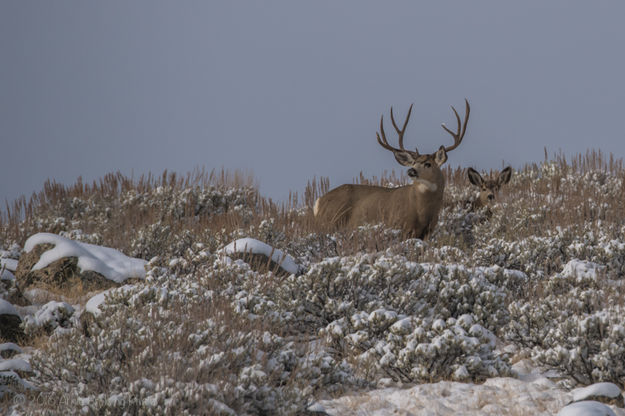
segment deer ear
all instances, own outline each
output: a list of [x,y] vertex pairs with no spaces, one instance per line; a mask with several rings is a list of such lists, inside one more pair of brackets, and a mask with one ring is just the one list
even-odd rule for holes
[[469,167],[467,172],[470,183],[478,187],[482,185],[484,181],[480,174],[475,170],[473,168]]
[[446,151],[444,146],[441,146],[437,152],[435,154],[435,163],[439,166],[443,165],[447,160],[448,159]]
[[509,182],[511,178],[512,171],[510,166],[509,166],[504,169],[501,172],[498,177],[497,181],[500,186]]
[[394,155],[396,159],[401,165],[406,166],[413,166],[415,162],[415,160],[411,153],[404,151],[393,151]]

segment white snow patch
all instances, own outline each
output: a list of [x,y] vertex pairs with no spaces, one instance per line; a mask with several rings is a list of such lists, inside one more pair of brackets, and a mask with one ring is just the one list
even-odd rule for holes
[[16,309],[12,304],[7,301],[3,299],[0,299],[0,315],[13,315],[20,316]]
[[331,400],[321,400],[308,408],[312,411],[323,411],[331,415],[368,415],[387,416],[399,414],[424,415],[504,415],[511,414],[554,415],[570,401],[570,394],[559,388],[552,382],[538,378],[534,381],[528,382],[512,378],[500,378],[490,378],[483,384],[464,383],[444,381],[430,384],[421,384],[408,389],[391,388],[374,390],[369,392],[345,396]]
[[238,253],[244,254],[245,253],[262,254],[269,258],[274,262],[280,265],[280,267],[289,273],[296,274],[300,271],[300,267],[291,256],[278,249],[258,240],[251,238],[241,238],[229,244],[222,249],[221,252],[227,255]]
[[55,244],[54,248],[43,253],[37,263],[33,266],[32,270],[40,270],[55,261],[67,257],[77,257],[80,271],[94,271],[113,281],[120,283],[131,277],[144,278],[146,273],[144,267],[147,262],[141,259],[131,258],[112,248],[105,247],[74,241],[58,235],[49,233],[39,233],[32,236],[25,242],[24,251],[29,252],[37,245],[46,243]]
[[583,401],[570,404],[563,408],[558,412],[557,416],[616,416],[616,414],[611,408],[604,404],[599,402],[593,401]]

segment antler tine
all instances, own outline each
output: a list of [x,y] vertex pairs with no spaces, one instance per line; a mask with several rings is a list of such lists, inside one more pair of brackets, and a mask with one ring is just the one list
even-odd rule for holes
[[404,146],[403,145],[403,139],[404,133],[408,123],[411,113],[414,104],[411,104],[404,122],[402,129],[399,129],[394,118],[393,108],[391,106],[391,111],[390,111],[392,123],[395,129],[398,134],[399,140],[399,145],[401,150],[405,150]]
[[447,147],[445,147],[445,151],[448,152],[455,149],[461,142],[465,134],[469,117],[470,111],[470,106],[467,99],[465,97],[465,106],[466,106],[464,122],[461,122],[460,116],[456,110],[453,106],[451,107],[455,115],[457,122],[457,132],[454,132],[445,126],[444,122],[441,126],[446,131],[454,137],[454,145]]
[[377,140],[380,145],[388,150],[395,151],[399,150],[389,145],[385,135],[383,124],[383,116],[381,117],[380,126],[380,133],[376,132],[376,134]]

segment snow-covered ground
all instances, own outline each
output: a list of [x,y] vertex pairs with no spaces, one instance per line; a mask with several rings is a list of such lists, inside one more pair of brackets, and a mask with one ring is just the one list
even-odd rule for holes
[[[481,384],[450,382],[427,383],[408,388],[385,388],[362,393],[347,395],[337,399],[320,401],[309,407],[311,411],[323,412],[336,416],[342,415],[349,416],[367,415],[374,416],[409,415],[419,416],[434,415],[440,416],[473,415],[477,416],[492,415],[522,415],[551,416],[557,414],[561,416],[598,416],[625,415],[625,410],[594,401],[586,401],[570,404],[575,395],[560,388],[552,381],[544,377],[539,376],[532,379],[492,378]],[[610,388],[617,387],[612,384]]]
[[[320,400],[309,406],[307,410],[336,415],[376,415],[383,416],[399,414],[428,415],[553,415],[572,416],[593,414],[602,415],[625,415],[625,410],[595,402],[583,402],[585,398],[595,395],[616,396],[621,394],[620,388],[610,383],[602,383],[571,391],[564,389],[525,360],[512,367],[514,377],[491,377],[480,383],[445,381],[398,387],[387,387],[348,394],[333,400]],[[29,240],[28,249],[36,242],[56,242],[62,249],[47,251],[46,263],[67,255],[95,256],[101,263],[104,251],[111,260],[118,276],[127,276],[136,273],[137,263],[127,260],[119,261],[120,256],[107,248],[73,242],[50,235],[39,235]],[[468,269],[461,264],[449,264],[445,265],[408,263],[403,266],[425,274],[470,274],[474,278],[491,279],[500,274],[514,280],[525,281],[528,276],[518,271],[510,271],[497,267]],[[49,302],[41,307],[34,315],[27,316],[25,327],[36,327],[61,328],[60,322],[68,320],[75,312],[75,308],[65,302]],[[101,307],[110,296],[128,295],[138,299],[146,291],[135,285],[127,285],[122,287],[106,290],[91,298],[84,307],[75,306],[98,317],[102,312]],[[293,272],[300,271],[293,259],[267,245],[252,239],[244,239],[228,245],[219,254],[238,252],[238,247],[245,251],[277,256],[276,260],[289,259]],[[25,389],[33,388],[29,382],[20,378],[16,372],[31,373],[32,369],[29,363],[21,358],[0,360],[0,375],[14,380]],[[575,260],[565,264],[560,276],[596,280],[601,267],[593,263]],[[384,316],[390,312],[380,310],[359,318],[371,322],[388,320],[395,321],[394,331],[400,333],[412,330],[414,324],[399,316]],[[470,328],[467,334],[474,334],[476,330],[471,317],[467,315],[460,318],[458,331],[463,331],[461,327]],[[499,342],[488,330],[480,327],[478,332],[493,347]],[[0,309],[7,313],[18,313],[10,303],[0,299]],[[378,263],[382,268],[394,267],[390,259],[381,258]],[[332,331],[345,336],[350,330],[334,326]],[[395,385],[390,379],[380,379],[378,385]],[[160,298],[168,298],[167,290],[163,289]],[[435,325],[447,326],[445,321]],[[573,401],[582,401],[568,406]],[[171,262],[174,267],[179,262]],[[465,342],[472,342],[468,337]]]

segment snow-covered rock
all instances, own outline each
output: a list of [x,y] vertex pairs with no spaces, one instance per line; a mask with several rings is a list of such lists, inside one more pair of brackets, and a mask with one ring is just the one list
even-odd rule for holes
[[616,413],[609,407],[602,403],[595,401],[582,401],[580,402],[576,402],[568,405],[563,408],[558,412],[557,416],[616,416]]
[[12,359],[0,360],[0,372],[5,371],[12,371],[28,373],[32,371],[31,365],[25,360],[18,358]]
[[117,283],[121,283],[131,277],[140,278],[145,277],[145,260],[127,257],[116,249],[74,241],[58,235],[49,233],[38,233],[27,239],[23,250],[28,253],[37,245],[46,244],[51,244],[55,247],[42,253],[38,261],[31,267],[33,271],[39,270],[62,258],[73,257],[79,258],[77,265],[81,272],[88,271],[93,271]]
[[596,383],[588,386],[575,389],[571,391],[574,402],[585,401],[600,401],[609,404],[613,404],[619,407],[624,407],[623,395],[620,388],[616,384],[608,382],[604,382],[600,383]]
[[10,343],[4,343],[0,344],[0,357],[5,358],[9,358],[14,355],[22,353],[22,350],[17,344],[9,342]]
[[231,243],[224,247],[220,252],[228,256],[241,255],[244,259],[246,255],[260,255],[274,263],[280,268],[289,274],[298,274],[301,270],[301,268],[292,257],[284,252],[256,239],[250,238],[242,238]]

